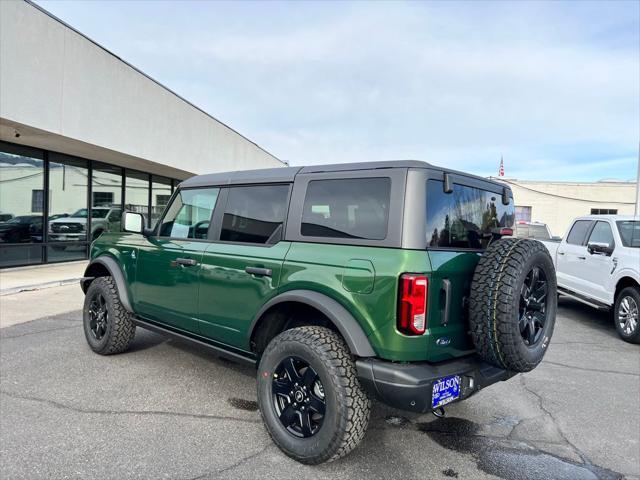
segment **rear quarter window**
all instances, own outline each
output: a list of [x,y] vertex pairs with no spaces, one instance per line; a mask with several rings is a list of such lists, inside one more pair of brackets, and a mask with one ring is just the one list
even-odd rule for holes
[[454,184],[453,193],[443,193],[443,182],[438,180],[427,180],[427,242],[430,247],[470,249],[484,249],[501,228],[508,227],[513,227],[515,219],[515,208],[512,201],[507,205],[502,204],[502,194],[482,189],[458,184]]
[[387,177],[375,178],[332,179],[309,181],[304,202],[301,227],[301,236],[314,237],[362,239],[373,240],[385,240],[387,233],[388,226],[391,184],[391,179]]

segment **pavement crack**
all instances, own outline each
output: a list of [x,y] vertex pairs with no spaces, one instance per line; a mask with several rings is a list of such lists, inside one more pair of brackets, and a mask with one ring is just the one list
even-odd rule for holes
[[164,416],[214,420],[231,421],[245,423],[252,423],[256,424],[262,422],[258,419],[252,419],[218,415],[166,411],[162,410],[110,410],[88,409],[69,405],[53,400],[20,394],[1,390],[0,394],[16,399],[36,402],[41,404],[45,404],[56,408],[84,414],[119,415]]
[[541,395],[526,384],[526,379],[524,375],[520,375],[520,382],[522,386],[526,391],[537,399],[539,408],[543,412],[550,418],[557,429],[560,436],[567,445],[575,452],[585,465],[592,466],[593,464],[585,454],[569,440],[565,433],[562,429],[553,413],[545,406],[543,397]]
[[230,471],[241,466],[265,452],[272,444],[267,442],[261,449],[254,453],[249,455],[226,467],[219,470],[204,473],[198,476],[190,478],[186,480],[201,480],[212,477],[217,478],[219,475]]
[[605,373],[623,375],[638,377],[640,377],[640,374],[635,373],[631,372],[625,372],[613,370],[595,369],[566,364],[563,363],[544,360],[543,363],[561,367],[578,370],[585,371],[601,373]]
[[24,333],[16,335],[4,335],[0,336],[0,340],[10,339],[23,337],[37,334],[46,333],[58,330],[64,330],[68,329],[77,328],[78,326],[76,323],[75,325],[64,327],[59,327],[48,329],[29,332]]

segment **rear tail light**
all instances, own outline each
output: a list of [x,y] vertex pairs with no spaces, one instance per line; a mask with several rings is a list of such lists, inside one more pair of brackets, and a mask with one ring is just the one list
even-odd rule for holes
[[512,236],[513,234],[513,229],[509,228],[501,228],[500,231],[500,235],[507,236]]
[[425,333],[426,329],[427,296],[428,290],[428,280],[426,276],[413,274],[404,274],[400,277],[399,300],[397,326],[400,332],[410,335],[421,335]]

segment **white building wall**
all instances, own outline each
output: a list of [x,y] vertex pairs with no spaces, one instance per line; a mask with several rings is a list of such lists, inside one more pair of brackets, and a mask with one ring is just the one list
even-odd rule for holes
[[546,223],[554,235],[563,236],[575,217],[591,214],[591,209],[615,209],[620,214],[634,214],[636,182],[563,182],[523,181],[514,179],[494,178],[494,180],[505,181],[512,189],[516,206],[531,206],[531,220]]
[[[0,5],[0,120],[4,128],[0,129],[0,139],[92,158],[178,178],[207,172],[283,166],[282,162],[227,126],[209,116],[69,27],[23,0],[1,0]],[[19,138],[13,135],[15,128],[22,134]]]

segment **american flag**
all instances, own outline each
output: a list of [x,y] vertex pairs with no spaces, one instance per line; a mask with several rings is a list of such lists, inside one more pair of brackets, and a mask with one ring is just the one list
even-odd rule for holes
[[503,177],[505,176],[504,167],[503,157],[501,155],[501,159],[499,169],[499,177]]

